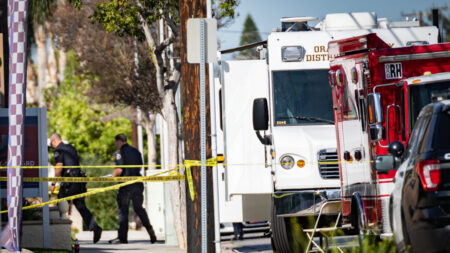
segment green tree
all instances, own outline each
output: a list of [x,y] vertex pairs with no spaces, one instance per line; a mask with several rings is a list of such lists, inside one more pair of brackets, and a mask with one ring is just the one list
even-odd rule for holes
[[[245,20],[243,29],[241,34],[240,41],[239,45],[241,46],[261,41],[261,38],[257,27],[253,19],[250,14],[248,14]],[[247,49],[239,52],[239,54],[235,57],[238,59],[259,59],[258,55],[255,48],[250,48],[252,49]]]
[[[106,31],[121,36],[131,35],[146,43],[148,51],[148,55],[155,68],[155,83],[157,94],[161,102],[161,114],[167,122],[169,150],[168,158],[169,164],[178,164],[182,162],[179,153],[179,120],[175,100],[175,94],[178,88],[181,75],[181,61],[180,57],[171,57],[166,49],[179,40],[179,0],[106,0],[97,2],[96,8],[91,18],[103,26]],[[179,247],[185,248],[186,244],[185,223],[185,196],[182,194],[185,189],[184,182],[171,182],[171,199],[174,221]],[[221,17],[234,17],[234,9],[237,4],[238,0],[218,0],[213,3],[217,10],[214,14],[219,13]],[[166,35],[163,41],[159,40],[157,25],[161,19],[171,32]],[[81,8],[84,1],[80,0],[71,0],[72,3]],[[173,64],[170,64],[169,58],[174,60]]]
[[[95,104],[85,94],[89,88],[90,82],[88,76],[73,75],[75,68],[79,65],[75,59],[75,53],[71,51],[68,55],[68,66],[66,69],[64,80],[59,87],[51,88],[45,90],[45,98],[48,109],[48,135],[56,132],[61,134],[62,138],[72,144],[78,151],[82,165],[107,165],[113,163],[113,153],[116,149],[114,142],[114,136],[119,133],[124,133],[130,136],[130,132],[131,126],[130,121],[124,118],[106,119],[107,113],[112,110],[103,105]],[[88,207],[92,209],[99,224],[105,229],[109,230],[117,228],[117,216],[116,191],[112,191],[88,197],[86,200]],[[86,170],[88,176],[98,176],[110,174],[113,169],[105,168],[95,168]],[[96,183],[89,183],[87,188],[103,187],[112,184]],[[52,154],[50,154],[50,160],[54,159]]]

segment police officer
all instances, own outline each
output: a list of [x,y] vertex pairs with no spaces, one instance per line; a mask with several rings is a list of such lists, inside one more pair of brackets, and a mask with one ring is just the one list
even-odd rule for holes
[[[56,133],[51,136],[50,141],[51,145],[54,149],[55,167],[55,177],[76,177],[85,176],[79,167],[74,168],[66,167],[67,166],[79,166],[79,158],[76,150],[72,145],[63,143],[59,134]],[[81,215],[85,224],[90,230],[94,232],[93,241],[95,244],[99,241],[102,233],[102,229],[96,222],[92,214],[86,206],[84,196],[83,198],[79,198],[72,200],[75,206]],[[62,183],[58,194],[58,198],[62,198],[86,192],[86,183]],[[53,181],[51,189],[52,195],[55,188],[56,183]]]
[[[119,212],[119,223],[118,238],[108,241],[111,243],[127,243],[128,221],[128,217],[130,201],[133,201],[133,208],[135,212],[139,217],[147,231],[150,237],[151,243],[155,243],[157,239],[147,214],[143,206],[143,196],[144,186],[142,182],[125,186],[120,188],[117,195],[117,200]],[[113,176],[141,176],[140,169],[143,164],[141,153],[135,148],[128,145],[127,138],[124,134],[115,135],[115,143],[119,151],[115,153],[115,162],[117,167],[114,171]],[[123,165],[139,165],[136,167],[120,167]]]

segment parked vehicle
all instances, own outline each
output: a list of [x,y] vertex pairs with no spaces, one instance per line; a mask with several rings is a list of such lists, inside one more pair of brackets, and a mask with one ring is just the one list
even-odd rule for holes
[[392,181],[396,172],[394,168],[394,158],[388,151],[396,155],[400,153],[398,143],[405,145],[411,137],[410,130],[414,125],[419,111],[431,101],[431,95],[446,91],[450,88],[448,72],[450,68],[450,43],[412,46],[399,48],[392,48],[375,34],[369,34],[329,43],[329,54],[341,55],[330,62],[330,83],[332,87],[333,102],[341,175],[343,225],[349,225],[362,235],[369,230],[373,233],[391,235],[389,223],[389,199],[394,186]]
[[[331,94],[327,75],[329,68],[329,60],[336,55],[328,55],[328,41],[375,32],[394,47],[401,47],[413,43],[437,43],[437,32],[436,27],[418,27],[418,22],[389,22],[385,19],[378,19],[374,13],[345,13],[341,14],[329,14],[313,28],[310,24],[315,18],[307,17],[282,19],[282,29],[270,34],[261,51],[262,60],[230,61],[220,60],[220,83],[215,83],[215,95],[212,99],[216,105],[215,116],[217,143],[217,155],[224,155],[224,164],[219,165],[220,222],[235,222],[253,220],[271,220],[273,248],[281,253],[293,251],[293,247],[303,250],[306,236],[303,232],[302,227],[311,227],[319,211],[315,206],[329,199],[339,199],[341,195]],[[325,225],[336,220],[337,213],[323,220]],[[293,236],[291,232],[294,227],[299,229]]]
[[[397,249],[402,253],[410,244],[414,252],[450,252],[450,130],[450,100],[445,100],[430,104],[422,109],[411,133],[411,137],[403,155],[401,151],[395,154],[402,162],[397,171],[394,188],[391,198],[390,216],[392,220],[391,225],[394,232]],[[450,89],[447,90],[443,97],[450,99]],[[445,74],[448,83],[450,80],[450,73]],[[403,148],[399,143],[399,151]],[[431,95],[438,96],[443,93]]]

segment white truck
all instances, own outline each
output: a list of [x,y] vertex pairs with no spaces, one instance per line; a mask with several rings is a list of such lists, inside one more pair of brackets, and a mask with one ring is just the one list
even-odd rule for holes
[[[217,153],[224,156],[224,164],[220,165],[218,178],[220,207],[220,222],[239,222],[253,220],[270,220],[272,232],[272,247],[278,252],[304,251],[307,243],[303,228],[311,226],[318,213],[317,205],[328,199],[340,199],[339,165],[337,161],[336,138],[331,93],[331,88],[328,83],[329,59],[327,46],[329,41],[371,33],[375,33],[394,48],[421,43],[436,43],[438,31],[435,27],[418,27],[417,21],[394,22],[390,23],[385,19],[377,19],[376,13],[343,13],[341,14],[329,14],[312,28],[308,23],[317,19],[308,17],[282,19],[282,29],[269,35],[264,47],[261,60],[239,61],[220,61],[220,83],[215,83],[212,98],[216,106],[213,120],[216,125]],[[335,220],[335,216],[331,215],[322,220],[325,224]]]

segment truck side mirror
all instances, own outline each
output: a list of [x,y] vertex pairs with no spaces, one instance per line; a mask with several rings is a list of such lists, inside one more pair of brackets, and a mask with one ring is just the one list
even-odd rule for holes
[[265,98],[255,98],[253,104],[253,127],[255,131],[263,131],[268,130],[268,124],[269,120],[268,115],[268,106],[267,99]]
[[367,97],[367,103],[368,109],[367,107],[368,115],[368,120],[370,127],[370,135],[371,139],[373,142],[382,140],[384,136],[384,129],[382,125],[384,121],[383,115],[383,111],[381,105],[381,97],[379,93],[370,93]]
[[380,93],[369,93],[367,97],[369,125],[375,125],[380,124],[384,122],[383,113],[383,111],[381,105],[381,98]]
[[371,141],[375,142],[384,139],[385,135],[383,134],[385,133],[384,128],[381,124],[377,125],[370,126],[370,133]]
[[390,154],[388,155],[380,155],[375,158],[374,165],[375,169],[380,172],[388,172],[394,169],[395,161],[394,156]]
[[258,138],[263,145],[270,145],[272,144],[272,140],[270,135],[266,135],[262,136],[261,135],[259,131],[264,131],[268,130],[269,119],[268,112],[268,106],[267,99],[265,98],[258,98],[254,100],[253,105],[253,127],[256,132],[256,134]]

